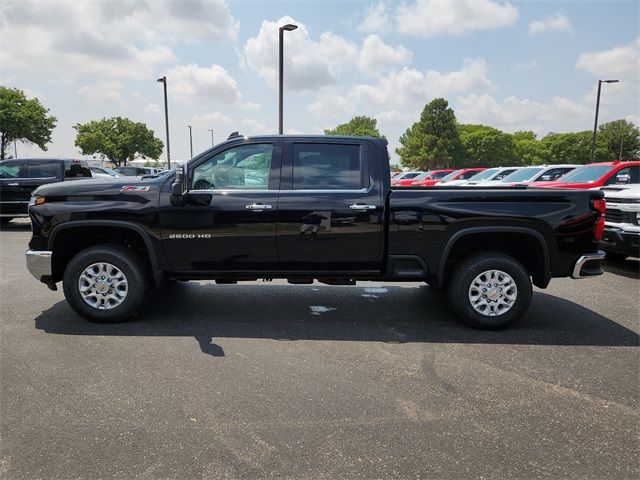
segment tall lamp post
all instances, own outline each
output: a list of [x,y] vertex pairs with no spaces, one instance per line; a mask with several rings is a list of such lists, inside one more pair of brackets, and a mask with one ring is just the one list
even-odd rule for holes
[[212,148],[214,145],[214,130],[212,129],[208,129],[207,131],[211,132],[211,136]]
[[283,133],[283,47],[284,31],[292,31],[298,28],[297,25],[291,24],[287,24],[279,28],[279,134],[282,135]]
[[192,126],[190,125],[188,125],[189,133],[190,155],[190,158],[193,158],[193,153],[192,134]]
[[594,126],[592,138],[591,153],[591,162],[593,163],[595,160],[595,152],[596,136],[598,121],[599,107],[601,91],[601,87],[602,83],[618,83],[620,80],[598,80],[598,85],[596,105]]
[[163,84],[164,94],[165,121],[166,133],[167,157],[167,168],[169,169],[171,168],[170,159],[170,154],[169,131],[168,111],[167,94],[167,82],[166,75],[156,80]]

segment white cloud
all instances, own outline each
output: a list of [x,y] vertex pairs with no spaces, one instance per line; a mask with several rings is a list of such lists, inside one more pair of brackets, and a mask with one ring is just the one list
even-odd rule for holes
[[162,111],[160,105],[153,103],[149,103],[144,107],[144,111],[147,115],[151,115],[151,116],[155,115],[159,115]]
[[275,87],[278,81],[278,27],[288,23],[298,24],[298,29],[290,32],[285,32],[284,48],[285,52],[284,69],[287,89],[295,91],[312,90],[337,83],[339,74],[354,62],[357,52],[357,45],[329,32],[322,33],[317,41],[312,40],[306,26],[290,17],[286,16],[275,22],[263,21],[258,35],[248,39],[242,50],[241,62],[244,67],[266,81],[270,86]]
[[216,126],[223,126],[221,125],[229,126],[234,124],[233,120],[227,116],[219,112],[213,112],[211,113],[201,114],[194,116],[194,121],[199,124],[203,124],[207,125],[211,127]]
[[552,15],[548,15],[544,19],[532,21],[529,25],[529,33],[533,35],[540,34],[549,31],[556,31],[573,33],[574,29],[569,19],[564,14],[557,12]]
[[123,87],[122,83],[118,81],[103,81],[95,84],[83,86],[78,93],[93,103],[101,105],[125,105],[121,95]]
[[53,81],[60,75],[67,84],[74,77],[95,75],[100,77],[123,79],[152,77],[157,67],[171,63],[176,59],[168,44],[181,41],[233,39],[239,27],[224,1],[191,0],[180,2],[173,0],[163,1],[139,0],[135,1],[113,0],[100,0],[88,2],[47,2],[31,0],[4,0],[0,5],[0,27],[2,31],[2,48],[0,52],[0,69],[29,70],[37,68],[39,72],[54,73],[50,77]]
[[370,6],[365,13],[362,23],[358,26],[358,30],[369,33],[382,33],[387,31],[389,27],[390,21],[386,6],[383,2],[378,3],[378,4]]
[[403,107],[403,108],[426,104],[426,100],[441,96],[445,97],[455,93],[462,93],[475,89],[486,90],[491,88],[491,83],[487,77],[487,69],[486,62],[482,59],[465,59],[463,67],[459,70],[445,73],[434,70],[429,70],[424,72],[410,68],[404,68],[399,71],[380,78],[377,84],[373,85],[367,84],[356,85],[350,92],[348,96],[361,105],[367,105],[377,108]]
[[395,47],[385,44],[378,35],[369,35],[363,42],[357,62],[358,68],[364,73],[370,75],[380,74],[392,69],[404,66],[410,63],[412,58],[412,52],[402,46]]
[[254,119],[250,118],[245,118],[242,120],[243,132],[241,132],[245,135],[254,135],[267,134],[269,133],[266,126]]
[[175,66],[167,72],[168,83],[167,88],[178,101],[189,104],[200,103],[204,100],[221,102],[227,104],[232,104],[240,101],[241,95],[236,82],[225,69],[218,65],[213,65],[209,67],[201,67],[195,64]]
[[536,69],[538,65],[536,61],[532,60],[528,62],[520,62],[515,65],[515,68],[519,70],[532,70]]
[[456,100],[456,116],[461,123],[479,123],[491,125],[507,131],[515,131],[523,129],[535,131],[540,134],[545,134],[551,131],[573,131],[586,129],[593,115],[592,107],[584,103],[578,103],[563,97],[553,97],[549,102],[539,102],[527,99],[521,99],[514,96],[510,96],[500,101],[488,94],[478,95],[473,94]]
[[471,32],[494,29],[514,25],[518,17],[518,10],[508,2],[500,3],[489,0],[462,0],[446,2],[435,0],[416,0],[410,4],[401,4],[394,13],[394,30],[400,33],[428,38],[440,35],[460,35]]
[[576,67],[604,78],[610,75],[629,75],[637,78],[640,71],[640,37],[629,44],[616,46],[608,50],[593,52],[585,52],[580,55],[576,63]]

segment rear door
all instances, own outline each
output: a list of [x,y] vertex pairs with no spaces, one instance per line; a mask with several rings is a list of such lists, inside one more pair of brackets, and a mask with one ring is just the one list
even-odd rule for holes
[[339,272],[379,273],[382,269],[383,257],[383,226],[384,196],[381,188],[379,160],[373,157],[378,154],[373,144],[365,142],[335,140],[331,143],[292,139],[285,142],[282,180],[278,208],[278,256],[281,269],[287,270],[334,273]]

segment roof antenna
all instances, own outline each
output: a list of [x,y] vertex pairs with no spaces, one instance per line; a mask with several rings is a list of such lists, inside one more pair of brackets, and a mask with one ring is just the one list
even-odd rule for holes
[[234,138],[241,137],[241,136],[238,131],[234,131],[236,132],[232,132],[227,139],[228,140],[230,140]]

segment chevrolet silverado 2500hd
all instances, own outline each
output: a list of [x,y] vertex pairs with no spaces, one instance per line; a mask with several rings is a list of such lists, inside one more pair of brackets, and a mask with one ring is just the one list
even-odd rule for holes
[[360,280],[397,281],[424,281],[436,289],[446,289],[453,310],[471,326],[488,329],[504,328],[523,316],[531,300],[532,284],[544,289],[553,277],[580,277],[602,274],[600,264],[605,255],[597,249],[604,226],[605,204],[600,191],[511,188],[391,188],[386,140],[364,137],[299,136],[233,137],[195,157],[175,171],[147,179],[95,180],[42,186],[34,192],[29,210],[33,232],[26,255],[29,271],[52,289],[62,280],[65,297],[74,310],[91,321],[119,322],[142,310],[149,287],[175,280],[213,279],[222,284],[262,278],[282,278],[298,284],[316,280],[333,285],[351,285]]

